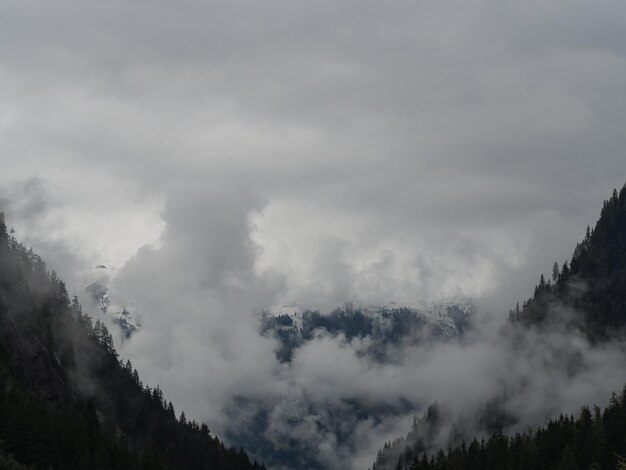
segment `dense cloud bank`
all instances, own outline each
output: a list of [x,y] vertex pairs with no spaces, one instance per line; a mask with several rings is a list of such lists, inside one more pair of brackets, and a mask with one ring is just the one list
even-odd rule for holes
[[[536,272],[550,269],[553,258],[566,259],[608,188],[621,186],[626,166],[622,127],[626,81],[624,16],[619,1],[570,4],[566,1],[452,3],[331,1],[298,4],[277,0],[256,4],[244,1],[220,2],[110,2],[105,6],[92,2],[65,0],[45,5],[11,1],[0,4],[0,100],[0,184],[5,185],[37,177],[49,184],[65,219],[57,232],[73,238],[92,263],[120,266],[143,244],[157,242],[163,225],[158,217],[172,189],[189,184],[204,187],[222,186],[263,195],[268,206],[257,218],[255,238],[263,248],[258,265],[280,269],[286,276],[285,300],[327,309],[351,300],[355,293],[369,303],[416,302],[458,292],[471,296],[492,296],[497,285],[506,285],[507,297],[524,298]],[[506,310],[507,298],[493,299]]]
[[[470,436],[486,432],[483,415],[488,411],[503,417],[512,430],[524,430],[562,412],[576,412],[580,406],[601,400],[624,383],[623,362],[626,356],[620,345],[591,346],[582,335],[559,324],[539,331],[504,327],[503,316],[478,315],[476,327],[452,342],[438,339],[402,342],[384,362],[369,355],[372,338],[353,338],[321,332],[294,351],[291,361],[282,363],[276,359],[277,341],[260,334],[260,305],[271,306],[285,289],[285,277],[273,271],[259,272],[255,267],[260,248],[250,239],[251,215],[262,209],[250,196],[225,190],[212,192],[183,190],[170,198],[162,215],[167,225],[158,247],[145,246],[117,273],[110,294],[119,301],[135,305],[144,315],[143,328],[121,347],[122,355],[130,357],[149,383],[159,383],[178,408],[184,406],[192,416],[211,422],[214,431],[258,453],[277,468],[364,468],[372,463],[376,452],[384,441],[406,433],[415,414],[419,415],[435,400],[447,409],[448,420],[433,445],[446,445],[454,427]],[[556,305],[560,318],[576,314]]]
[[[445,418],[430,445],[445,446],[452,440],[488,432],[487,416],[498,420],[514,431],[544,423],[547,418],[563,412],[575,413],[581,405],[597,403],[624,383],[623,361],[626,355],[621,345],[612,343],[593,347],[574,329],[563,328],[564,321],[538,331],[504,327],[504,316],[479,304],[475,326],[454,340],[431,337],[407,338],[386,352],[384,359],[372,356],[372,337],[352,337],[320,331],[293,351],[290,362],[280,362],[275,355],[280,345],[271,335],[261,334],[262,310],[280,302],[290,290],[286,272],[258,265],[263,251],[256,238],[256,222],[266,208],[262,197],[250,190],[191,188],[172,190],[161,215],[165,227],[156,244],[144,246],[121,267],[112,271],[109,294],[115,305],[132,307],[143,319],[141,330],[118,347],[123,357],[130,358],[148,384],[159,384],[178,409],[186,408],[188,416],[207,421],[215,432],[237,444],[242,444],[276,468],[367,468],[384,442],[407,433],[414,415],[420,415],[435,401],[441,405]],[[31,239],[45,241],[45,225],[53,223],[57,206],[50,207],[42,181],[34,181],[5,190],[5,207],[16,219],[20,230],[36,227]],[[53,253],[61,269],[74,273],[75,285],[80,287],[85,275],[74,266],[84,266],[86,257],[59,238],[53,243],[40,245]],[[555,317],[564,320],[577,313],[554,304]],[[310,286],[311,296],[319,285]],[[93,315],[101,314],[91,305]]]
[[[257,194],[229,189],[184,188],[171,192],[161,216],[165,228],[156,244],[143,246],[127,263],[111,273],[109,296],[118,306],[131,306],[143,316],[142,329],[119,347],[122,356],[130,358],[148,384],[159,384],[178,409],[186,408],[189,416],[209,422],[214,432],[252,451],[276,468],[367,468],[384,442],[407,433],[414,415],[421,415],[430,404],[439,402],[445,418],[430,445],[445,447],[452,440],[489,432],[489,419],[497,420],[513,431],[544,423],[547,418],[563,412],[575,413],[581,405],[597,403],[623,384],[626,353],[617,342],[593,346],[576,330],[562,327],[576,312],[555,304],[551,309],[559,322],[536,331],[505,326],[504,315],[488,313],[480,304],[474,326],[457,338],[407,337],[386,352],[384,360],[371,354],[374,338],[331,334],[321,330],[294,350],[290,361],[278,361],[276,353],[281,345],[270,335],[261,333],[262,310],[281,301],[290,287],[284,271],[259,267],[262,248],[254,238],[256,221],[266,206]],[[18,204],[7,196],[4,207],[25,226],[45,227],[55,210],[33,196]],[[60,266],[82,277],[73,267],[86,260],[58,239]],[[46,194],[39,181],[20,186],[25,194]]]

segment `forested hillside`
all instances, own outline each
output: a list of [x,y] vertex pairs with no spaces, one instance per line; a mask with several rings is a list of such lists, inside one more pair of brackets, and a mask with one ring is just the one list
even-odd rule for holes
[[[561,415],[558,419],[550,420],[547,425],[534,430],[509,436],[499,433],[493,435],[487,439],[473,440],[467,444],[428,456],[423,451],[419,442],[405,450],[395,467],[399,470],[548,470],[590,470],[615,469],[619,463],[624,461],[619,457],[626,454],[626,387],[619,397],[613,394],[606,409],[584,407],[578,417]],[[373,470],[381,466],[375,464]]]
[[250,460],[244,451],[225,447],[209,430],[207,425],[187,420],[183,412],[177,417],[171,402],[166,401],[159,387],[144,385],[130,362],[120,360],[107,327],[83,313],[76,297],[71,300],[62,280],[48,270],[40,257],[20,244],[7,230],[3,216],[0,212],[0,468],[31,469],[189,469],[234,470],[259,469],[265,468]]
[[[582,368],[583,358],[567,349],[570,342],[583,341],[589,344],[588,352],[598,351],[609,344],[617,350],[623,349],[626,320],[626,186],[619,191],[614,190],[612,196],[604,202],[599,220],[593,229],[588,227],[583,241],[576,246],[572,258],[561,265],[555,262],[550,276],[541,275],[532,297],[509,312],[509,321],[498,334],[502,350],[514,351],[516,355],[546,353],[545,362],[553,361],[562,365],[573,382]],[[432,405],[421,419],[415,419],[413,428],[406,437],[387,443],[379,453],[373,469],[449,470],[458,469],[613,469],[624,463],[619,457],[626,454],[626,387],[620,396],[613,395],[606,410],[584,407],[579,417],[561,416],[534,430],[507,436],[506,431],[522,418],[511,414],[505,409],[496,407],[494,414],[490,404],[493,397],[485,396],[485,409],[478,414],[477,428],[486,439],[476,440],[473,435],[467,436],[453,423],[447,451],[433,448],[434,439],[443,420],[439,405]],[[557,330],[564,341],[544,349],[531,343],[538,338],[550,338]],[[503,389],[498,396],[505,397],[512,391]],[[554,373],[548,368],[534,373]],[[542,400],[546,397],[531,395],[532,399]],[[626,371],[617,369],[616,374],[626,375]]]
[[542,274],[533,296],[520,307],[510,313],[511,319],[528,325],[541,323],[547,321],[561,321],[556,316],[554,306],[567,306],[579,314],[568,319],[586,330],[589,335],[597,340],[621,335],[621,331],[626,324],[626,186],[618,193],[616,189],[609,200],[604,201],[600,217],[594,229],[588,227],[584,240],[578,244],[570,262],[566,262],[561,266],[555,262],[551,275],[547,277]]

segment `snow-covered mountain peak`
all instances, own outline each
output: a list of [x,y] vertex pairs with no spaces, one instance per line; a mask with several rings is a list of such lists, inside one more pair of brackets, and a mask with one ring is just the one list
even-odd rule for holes
[[141,317],[137,309],[134,305],[121,305],[111,298],[109,292],[109,287],[111,280],[114,276],[116,269],[102,264],[94,267],[91,273],[88,281],[84,286],[82,290],[102,314],[109,316],[113,322],[119,326],[123,337],[127,339],[141,327]]

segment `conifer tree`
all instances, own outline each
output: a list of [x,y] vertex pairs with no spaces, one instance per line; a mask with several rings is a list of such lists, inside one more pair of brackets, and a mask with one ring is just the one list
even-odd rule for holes
[[552,275],[552,281],[556,283],[559,278],[560,275],[558,263],[556,261],[553,266]]

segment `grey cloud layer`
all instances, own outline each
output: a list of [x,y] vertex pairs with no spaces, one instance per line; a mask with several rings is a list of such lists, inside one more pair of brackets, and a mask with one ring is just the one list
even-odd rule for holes
[[[10,164],[2,177],[4,183],[37,176],[58,185],[72,204],[79,199],[98,207],[114,193],[128,193],[106,212],[115,225],[115,213],[143,198],[164,201],[170,188],[189,183],[251,189],[265,196],[272,219],[260,224],[262,241],[276,240],[275,251],[295,253],[289,261],[272,254],[265,264],[280,265],[295,280],[308,262],[298,257],[305,250],[328,252],[326,241],[333,239],[350,246],[341,255],[353,273],[366,270],[394,253],[395,274],[386,281],[400,298],[410,298],[409,288],[400,286],[402,278],[424,279],[424,262],[437,279],[448,278],[449,290],[487,292],[503,269],[519,280],[548,268],[524,251],[529,243],[543,251],[537,259],[570,255],[557,245],[572,246],[592,217],[610,187],[622,185],[626,171],[622,130],[626,76],[624,20],[620,3],[523,2],[455,2],[443,5],[421,2],[220,2],[78,2],[67,0],[38,5],[31,2],[3,2],[1,8],[0,97],[4,104],[0,119],[0,158]],[[298,296],[309,279],[291,281]],[[469,254],[463,262],[454,261],[464,250]],[[448,275],[457,264],[460,276]],[[420,297],[433,290],[421,288]]]

